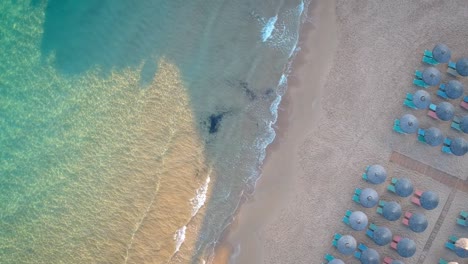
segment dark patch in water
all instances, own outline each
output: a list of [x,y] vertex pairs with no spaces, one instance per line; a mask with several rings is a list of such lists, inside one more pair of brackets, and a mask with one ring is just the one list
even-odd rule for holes
[[274,92],[274,89],[270,88],[268,89],[264,92],[265,99],[266,98],[268,98],[272,96]]
[[239,82],[240,86],[244,91],[249,99],[250,100],[252,101],[256,99],[257,97],[255,93],[249,88],[248,82],[242,81]]
[[219,114],[212,114],[209,118],[210,125],[209,128],[209,133],[212,134],[216,133],[218,130],[220,126],[220,124],[223,118],[225,113],[221,113]]
[[146,61],[141,71],[140,80],[140,85],[145,86],[151,84],[156,73],[158,68],[158,66],[155,60],[151,60]]

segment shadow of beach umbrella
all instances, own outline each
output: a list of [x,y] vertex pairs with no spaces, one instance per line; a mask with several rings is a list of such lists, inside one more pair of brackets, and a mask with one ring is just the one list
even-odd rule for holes
[[412,257],[416,251],[416,245],[414,241],[408,238],[402,238],[397,244],[397,251],[400,256],[407,258]]
[[468,133],[468,115],[462,117],[459,124],[460,124],[460,128],[464,133]]
[[464,58],[459,59],[456,64],[456,71],[462,76],[468,76],[468,57],[464,57]]
[[395,184],[395,193],[399,196],[403,197],[407,197],[413,193],[413,185],[411,181],[407,178],[399,178]]
[[467,141],[462,138],[456,138],[451,142],[450,147],[450,149],[453,154],[457,156],[461,156],[465,155],[468,151],[468,145]]
[[457,240],[455,244],[455,251],[456,255],[462,258],[468,258],[468,238],[461,238]]
[[360,211],[355,211],[349,216],[349,220],[351,228],[355,230],[360,231],[364,230],[367,226],[368,222],[368,219],[366,214]]
[[374,184],[378,184],[382,183],[386,180],[387,174],[387,173],[384,167],[376,164],[369,167],[367,174],[368,181]]
[[422,74],[422,78],[425,83],[430,86],[435,86],[439,84],[441,79],[441,74],[439,70],[437,68],[433,67],[429,67],[425,69],[424,70]]
[[350,255],[354,253],[356,249],[357,245],[357,243],[354,237],[349,235],[343,235],[337,242],[337,250],[341,253],[345,255]]
[[425,231],[428,225],[428,221],[426,217],[423,214],[419,213],[413,213],[409,220],[409,227],[413,232],[420,233]]
[[446,63],[450,60],[451,56],[451,51],[446,44],[438,44],[433,48],[432,53],[432,55],[435,60],[440,63]]
[[334,259],[327,263],[330,264],[346,264],[340,259],[334,258],[336,259]]
[[384,218],[390,221],[394,221],[398,220],[401,216],[402,213],[401,208],[401,206],[396,202],[392,201],[390,202],[386,202],[383,207],[382,210],[382,214]]
[[416,133],[419,127],[419,122],[417,118],[413,115],[409,114],[406,114],[402,116],[400,120],[400,126],[403,131],[404,132],[410,134]]
[[379,227],[373,232],[373,236],[372,238],[375,243],[380,246],[383,246],[389,244],[392,240],[392,232],[386,227]]
[[438,194],[432,191],[427,191],[423,192],[420,198],[420,202],[422,207],[427,210],[431,210],[436,208],[438,206],[439,200]]
[[443,142],[444,138],[444,137],[440,129],[433,127],[431,127],[425,131],[424,138],[427,144],[428,144],[431,146],[437,146],[441,144]]
[[444,121],[447,121],[452,119],[454,115],[454,109],[453,105],[447,102],[442,102],[438,104],[435,111],[438,118]]
[[363,264],[380,264],[380,257],[379,253],[375,250],[371,248],[366,248],[361,254],[360,258],[360,262]]
[[456,99],[460,98],[463,94],[464,90],[463,84],[457,80],[452,80],[448,82],[445,88],[446,95],[451,99]]
[[431,102],[431,97],[429,93],[424,90],[419,90],[415,92],[413,96],[413,102],[415,106],[419,109],[427,109],[429,106]]
[[377,192],[374,189],[370,188],[366,188],[362,190],[360,195],[359,198],[360,203],[363,207],[370,208],[374,207],[378,202],[379,198],[379,196]]

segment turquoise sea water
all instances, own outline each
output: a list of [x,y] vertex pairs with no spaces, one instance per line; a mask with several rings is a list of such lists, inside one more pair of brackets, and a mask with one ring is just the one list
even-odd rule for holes
[[286,86],[286,74],[298,40],[298,30],[308,4],[300,1],[185,1],[173,0],[109,1],[18,0],[0,2],[0,263],[198,263],[209,257],[214,243],[229,222],[244,190],[253,189],[266,147],[275,137],[271,125],[276,119],[277,107]]

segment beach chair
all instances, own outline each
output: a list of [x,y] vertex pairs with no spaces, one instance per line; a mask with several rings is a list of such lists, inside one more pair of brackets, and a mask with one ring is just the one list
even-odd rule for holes
[[397,250],[397,245],[400,240],[401,240],[401,236],[395,235],[397,236],[393,236],[392,241],[390,245],[392,249]]
[[440,258],[438,264],[447,264],[450,263],[446,260],[442,258]]
[[415,73],[415,79],[413,80],[413,84],[420,87],[427,89],[430,86],[426,84],[422,79],[422,72],[418,70],[416,70]]
[[342,220],[345,224],[349,226],[350,225],[349,218],[352,213],[352,211],[348,210],[347,210],[344,217],[343,216]]
[[450,61],[448,63],[447,73],[451,74],[453,76],[458,77],[459,75],[457,71],[456,70],[456,62]]
[[445,243],[445,247],[448,249],[452,250],[453,252],[455,249],[455,244],[458,239],[458,237],[451,235],[453,236],[449,236],[448,242]]
[[393,193],[396,193],[395,186],[395,185],[398,180],[398,178],[392,178],[390,183],[387,187],[387,190]]
[[324,257],[324,259],[327,261],[324,263],[329,263],[331,261],[335,259],[336,258],[332,255],[327,253]]
[[442,152],[446,153],[447,154],[452,154],[450,147],[451,143],[451,139],[449,138],[445,138],[442,146]]
[[365,172],[363,173],[362,178],[363,180],[368,181],[367,174],[368,170],[370,166],[366,166]]
[[437,107],[436,105],[431,103],[429,106],[429,109],[427,115],[434,119],[439,120],[439,118],[437,116],[436,111]]
[[393,129],[395,131],[398,133],[403,134],[407,134],[401,129],[400,125],[400,121],[399,119],[395,119]]
[[366,235],[370,238],[372,239],[373,238],[373,234],[374,232],[377,228],[377,226],[375,224],[371,223],[366,231]]
[[468,227],[468,212],[464,211],[461,211],[459,217],[457,219],[457,224],[464,227]]
[[376,212],[381,215],[383,214],[383,206],[385,205],[385,201],[381,200],[380,199],[377,207]]
[[359,260],[363,251],[369,248],[365,245],[366,244],[360,243],[359,244],[357,248],[357,250],[354,254],[354,257]]
[[424,138],[425,134],[425,130],[420,128],[419,130],[418,128],[418,135],[417,137],[418,141],[423,142],[421,143],[426,143],[425,136]]
[[332,243],[333,246],[336,247],[337,247],[337,242],[342,236],[341,234],[337,233],[335,233]]
[[412,199],[411,197],[411,202],[419,206],[421,206],[420,198],[423,192],[419,190],[415,190]]
[[411,218],[412,214],[411,212],[406,212],[404,215],[403,219],[402,220],[403,225],[408,226],[409,226],[409,219]]
[[417,109],[417,108],[413,101],[413,94],[409,93],[407,93],[406,97],[403,103],[403,105],[409,108],[413,109]]
[[465,96],[461,102],[460,105],[463,109],[468,110],[468,96]]
[[451,128],[460,132],[461,132],[460,124],[460,120],[461,121],[459,117],[455,116],[451,124]]
[[356,188],[355,191],[354,196],[353,194],[352,200],[357,203],[360,204],[360,201],[359,197],[361,193],[362,190],[360,188]]
[[446,93],[445,89],[446,85],[444,84],[440,84],[439,88],[436,93],[439,97],[441,97],[445,99],[449,99],[449,98]]
[[428,50],[425,50],[423,55],[422,62],[426,63],[430,65],[435,65],[439,64],[439,62],[433,58],[433,56],[432,51]]

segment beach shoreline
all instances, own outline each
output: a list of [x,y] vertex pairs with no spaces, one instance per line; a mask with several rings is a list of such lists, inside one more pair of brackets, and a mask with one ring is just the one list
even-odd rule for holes
[[[309,6],[308,17],[311,21],[304,23],[301,28],[298,47],[301,49],[292,61],[291,72],[288,78],[288,88],[279,105],[278,120],[274,126],[276,134],[275,140],[268,146],[266,158],[261,168],[262,176],[257,182],[254,192],[243,199],[232,223],[225,231],[216,248],[212,263],[216,264],[227,263],[261,263],[263,257],[259,254],[261,242],[252,240],[250,236],[255,229],[263,225],[272,216],[278,213],[279,204],[284,205],[290,197],[293,177],[282,177],[283,173],[295,173],[292,160],[280,158],[283,156],[292,156],[297,149],[297,143],[303,140],[310,127],[320,114],[320,99],[325,79],[332,63],[334,47],[336,43],[336,31],[334,27],[334,1],[316,1]],[[273,197],[268,196],[278,187],[285,188]],[[302,122],[294,122],[294,118]]]

